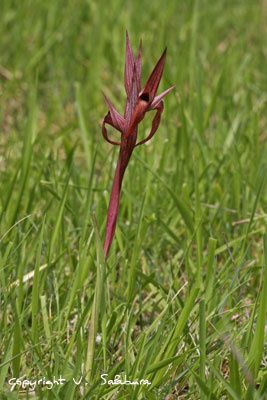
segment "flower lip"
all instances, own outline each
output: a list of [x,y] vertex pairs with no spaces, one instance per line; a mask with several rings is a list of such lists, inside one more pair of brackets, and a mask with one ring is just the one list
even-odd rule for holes
[[150,97],[148,92],[144,92],[140,94],[139,99],[144,101],[148,103],[150,101]]

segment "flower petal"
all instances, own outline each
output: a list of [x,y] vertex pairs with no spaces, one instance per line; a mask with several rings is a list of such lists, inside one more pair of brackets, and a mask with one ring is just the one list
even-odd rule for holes
[[126,104],[124,117],[125,119],[125,127],[124,131],[127,131],[130,125],[131,119],[136,103],[138,96],[138,87],[137,76],[136,65],[134,65],[133,75],[131,84],[131,88],[129,96],[127,98]]
[[139,49],[138,54],[136,59],[135,62],[137,78],[137,85],[138,93],[140,92],[141,88],[141,79],[142,61],[142,41],[140,38]]
[[126,30],[126,41],[125,60],[125,66],[124,79],[125,89],[128,97],[130,95],[132,83],[133,73],[135,62],[134,57],[129,38],[128,32]]
[[143,93],[147,93],[149,96],[151,102],[154,98],[156,93],[161,79],[164,67],[166,56],[167,47],[164,51],[157,63],[149,77],[142,92]]
[[104,99],[109,109],[110,114],[114,128],[120,131],[121,132],[123,132],[125,121],[123,117],[118,113],[111,102],[103,92]]
[[154,108],[157,110],[156,114],[153,119],[151,129],[149,134],[147,137],[136,144],[135,147],[145,143],[151,139],[154,135],[157,130],[160,123],[161,117],[161,115],[164,109],[163,101],[162,101]]
[[121,145],[121,142],[112,141],[108,136],[106,126],[105,128],[105,124],[108,124],[116,129],[117,129],[114,125],[109,111],[108,113],[105,117],[102,123],[102,134],[104,139],[109,143],[115,145]]
[[166,90],[159,95],[155,97],[150,106],[150,108],[151,110],[156,108],[157,106],[163,98],[175,88],[175,85],[171,87]]

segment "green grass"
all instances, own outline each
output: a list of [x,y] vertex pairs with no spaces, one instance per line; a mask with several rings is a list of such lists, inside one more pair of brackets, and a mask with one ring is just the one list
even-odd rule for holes
[[[12,377],[32,379],[63,377],[67,382],[50,390],[37,386],[35,398],[60,399],[218,399],[267,399],[267,353],[266,334],[267,282],[267,146],[266,1],[244,0],[228,1],[196,0],[78,1],[1,1],[0,19],[0,175],[0,274],[1,296],[0,321],[0,399],[17,399],[18,388],[12,393],[8,380]],[[118,226],[108,262],[103,261],[102,246],[107,207],[118,149],[102,141],[100,122],[107,111],[100,91],[105,91],[122,112],[124,101],[123,74],[125,31],[127,27],[135,49],[141,35],[143,40],[144,78],[149,73],[164,47],[168,46],[167,62],[161,89],[176,83],[176,91],[167,97],[161,125],[152,142],[136,149],[125,176]],[[107,373],[111,380],[118,374],[131,380],[144,378],[151,381],[151,385],[137,387],[101,385],[101,373]],[[81,385],[75,385],[72,379],[82,377]],[[145,122],[141,138],[149,125]]]

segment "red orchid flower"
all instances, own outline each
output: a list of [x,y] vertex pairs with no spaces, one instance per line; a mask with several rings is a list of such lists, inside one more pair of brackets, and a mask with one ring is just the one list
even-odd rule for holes
[[[116,110],[109,99],[104,95],[107,106],[109,110],[103,121],[102,128],[102,133],[105,140],[114,145],[120,146],[120,150],[108,208],[104,246],[104,254],[107,259],[109,251],[115,232],[117,218],[118,214],[121,188],[123,177],[134,148],[146,142],[152,138],[159,126],[163,109],[163,103],[162,99],[175,87],[173,86],[156,96],[157,90],[162,77],[166,56],[166,48],[148,79],[143,89],[141,91],[141,40],[137,57],[134,57],[127,31],[126,33],[126,45],[125,72],[124,83],[127,97],[124,116],[121,116]],[[156,111],[152,124],[150,132],[144,140],[137,142],[138,125],[144,118],[146,113],[152,110]],[[109,139],[107,132],[106,125],[107,123],[121,133],[121,138],[120,143]]]

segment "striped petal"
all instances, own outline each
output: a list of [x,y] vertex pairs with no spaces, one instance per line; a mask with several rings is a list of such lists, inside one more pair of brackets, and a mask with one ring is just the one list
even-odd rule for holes
[[137,79],[137,83],[138,93],[140,92],[141,88],[141,80],[142,62],[142,41],[140,38],[139,49],[137,57],[135,61],[136,71]]
[[127,96],[130,96],[132,82],[134,66],[135,65],[135,61],[134,57],[129,38],[128,32],[126,30],[126,42],[125,61],[125,65],[124,80],[125,88]]
[[138,87],[137,74],[136,65],[134,65],[133,75],[131,85],[130,95],[127,98],[124,117],[125,115],[125,131],[127,131],[131,122],[132,117],[134,110],[138,97]]

